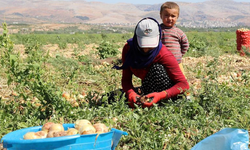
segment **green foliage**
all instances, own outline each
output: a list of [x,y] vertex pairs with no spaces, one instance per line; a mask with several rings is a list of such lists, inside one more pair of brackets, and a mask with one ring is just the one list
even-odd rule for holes
[[24,60],[21,59],[19,54],[11,51],[12,47],[5,42],[9,42],[9,38],[8,40],[4,40],[5,44],[4,54],[1,59],[6,61],[2,62],[7,68],[6,73],[8,77],[8,85],[14,82],[16,85],[16,90],[20,93],[19,98],[23,98],[26,102],[23,107],[27,107],[28,100],[30,95],[25,92],[25,89],[32,91],[30,94],[40,99],[41,106],[33,113],[34,109],[25,110],[23,115],[27,114],[28,115],[35,115],[40,119],[44,119],[48,118],[52,116],[55,110],[60,110],[60,114],[67,113],[67,110],[64,108],[71,107],[71,105],[64,103],[61,99],[61,94],[56,91],[56,87],[51,81],[47,80],[46,76],[46,72],[44,66],[49,56],[42,53],[39,48],[39,44],[30,45],[25,49],[25,53],[29,56]]
[[250,47],[248,47],[242,46],[242,49],[246,56],[250,57]]
[[217,57],[226,53],[236,54],[237,53],[236,42],[236,37],[235,32],[188,32],[187,34],[186,32],[189,41],[190,47],[186,56],[198,57],[205,56],[210,56]]
[[[7,24],[5,23],[3,23],[3,33],[0,37],[0,41],[1,45],[0,44],[0,49],[7,49],[4,51],[1,50],[1,63],[4,68],[6,66],[5,63],[5,62],[9,64],[11,62],[8,62],[8,59],[13,51],[13,43],[10,39],[8,33]],[[4,56],[6,57],[3,57]]]
[[[201,80],[201,85],[199,89],[194,88],[190,83],[190,91],[192,95],[191,101],[188,101],[183,97],[174,101],[165,102],[163,106],[155,105],[152,109],[138,107],[132,110],[128,107],[125,95],[118,90],[121,86],[121,72],[110,68],[112,64],[102,64],[94,63],[95,59],[93,54],[81,55],[80,52],[85,49],[85,44],[92,43],[99,44],[98,51],[98,56],[102,59],[118,55],[118,47],[115,43],[124,42],[132,36],[129,34],[75,34],[71,35],[63,34],[52,34],[8,35],[7,25],[3,24],[4,33],[0,36],[1,64],[0,79],[5,78],[8,82],[8,86],[15,85],[14,90],[20,94],[16,96],[10,96],[10,100],[0,96],[0,138],[12,131],[23,128],[34,126],[41,125],[48,121],[64,123],[72,123],[77,119],[87,119],[93,122],[101,121],[111,128],[116,128],[128,132],[129,136],[123,136],[116,150],[130,149],[135,150],[141,149],[146,150],[158,149],[179,150],[187,150],[192,148],[195,144],[217,131],[223,128],[230,127],[249,129],[250,119],[249,105],[250,87],[250,75],[249,70],[241,70],[241,82],[233,78],[226,83],[221,84],[218,80],[220,76],[230,72],[232,68],[225,66],[223,70],[217,66],[222,66],[219,56],[226,53],[233,54],[237,53],[235,46],[235,33],[193,32],[187,33],[190,43],[190,48],[186,56],[194,57],[207,56],[213,56],[213,59],[208,59],[206,64],[198,63],[195,67],[187,66],[188,72],[194,73],[194,78]],[[58,53],[55,57],[50,56],[47,50],[42,49],[42,45],[51,44],[61,44],[59,43],[72,44],[77,44],[81,47],[74,49],[74,54],[72,58],[67,58]],[[25,47],[25,55],[23,56],[13,51],[13,43],[18,44],[23,44]],[[61,97],[64,91],[68,91],[71,95],[71,100],[75,99],[79,106],[75,107],[68,101]],[[112,102],[107,95],[112,91],[118,91],[114,97]],[[84,90],[87,96],[83,99],[78,97]],[[137,78],[135,80],[136,84],[141,84]],[[227,64],[231,64],[236,62],[229,61]],[[117,118],[116,122],[113,118]]]
[[96,49],[98,50],[97,53],[100,58],[100,59],[104,59],[109,57],[116,56],[118,54],[119,54],[118,46],[107,41],[102,41],[98,48]]
[[205,54],[206,52],[206,48],[209,46],[208,43],[204,37],[195,37],[191,40],[190,41],[190,45],[189,50],[194,53],[195,56],[199,57]]
[[93,44],[93,43],[98,44],[104,40],[108,41],[112,41],[112,43],[117,43],[121,42],[125,43],[128,38],[131,38],[131,34],[122,34],[111,33],[113,34],[109,33],[96,34],[92,33],[94,34],[14,34],[10,35],[10,39],[16,44],[21,44],[26,45],[26,43],[34,42],[35,41],[40,41],[38,42],[45,45],[48,44],[58,44],[62,43],[69,44]]

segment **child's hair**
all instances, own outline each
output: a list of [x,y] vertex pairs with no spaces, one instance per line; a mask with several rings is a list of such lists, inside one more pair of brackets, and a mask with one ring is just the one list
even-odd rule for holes
[[177,3],[173,2],[166,2],[161,5],[160,14],[162,13],[164,9],[177,9],[178,11],[178,16],[179,14],[180,9]]

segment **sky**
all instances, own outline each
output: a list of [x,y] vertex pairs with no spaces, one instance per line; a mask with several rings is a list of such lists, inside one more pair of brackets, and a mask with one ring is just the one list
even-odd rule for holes
[[[121,2],[125,3],[140,4],[157,4],[166,2],[166,0],[85,0],[89,2],[93,1],[97,1],[106,3],[110,3],[112,4]],[[193,2],[191,3],[198,2],[203,2],[207,0],[175,0],[175,2]],[[249,0],[234,0],[232,1],[239,2],[249,2]]]

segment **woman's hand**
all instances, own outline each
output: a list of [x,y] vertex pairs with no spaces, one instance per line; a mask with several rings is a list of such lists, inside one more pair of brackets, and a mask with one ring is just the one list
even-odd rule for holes
[[138,94],[133,91],[129,93],[128,96],[128,105],[133,108],[135,108],[134,103],[136,103],[138,97],[139,99],[140,96]]
[[153,104],[157,103],[161,100],[167,97],[167,92],[165,91],[161,91],[163,92],[157,92],[151,93],[147,95],[146,96],[146,97],[154,99],[150,102],[148,104],[147,102],[143,103],[143,107],[152,107],[153,105]]

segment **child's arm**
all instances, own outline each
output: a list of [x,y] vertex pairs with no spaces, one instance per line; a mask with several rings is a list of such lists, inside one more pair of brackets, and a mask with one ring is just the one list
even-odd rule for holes
[[185,33],[183,33],[181,37],[181,42],[180,43],[182,56],[188,51],[189,45],[188,39]]

